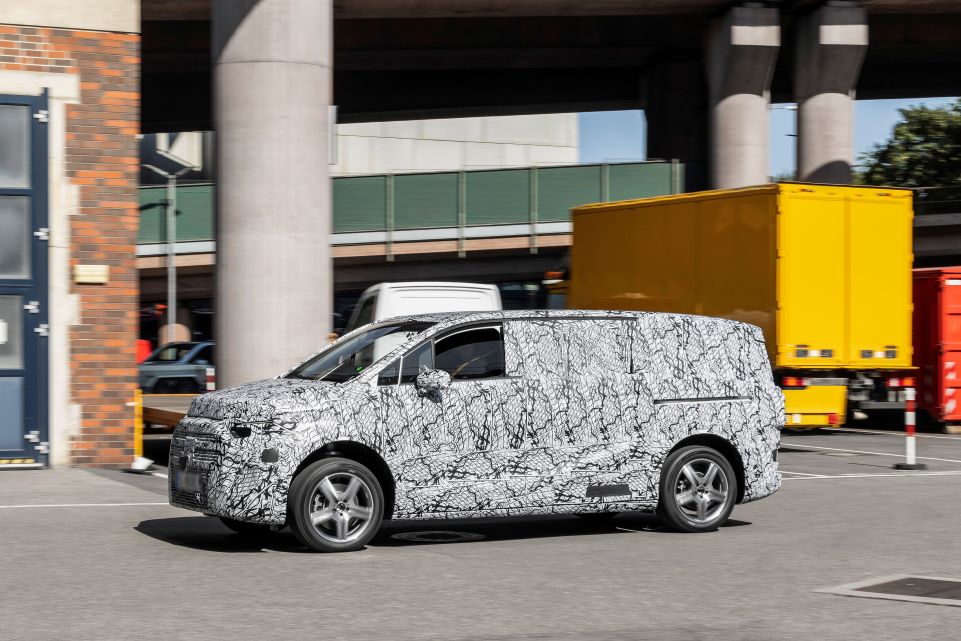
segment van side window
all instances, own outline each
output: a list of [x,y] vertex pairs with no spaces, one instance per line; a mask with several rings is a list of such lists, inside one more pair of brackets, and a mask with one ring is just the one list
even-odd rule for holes
[[626,320],[601,318],[565,321],[560,326],[568,343],[568,368],[570,377],[605,378],[617,373],[628,373],[630,368],[629,325]]
[[448,372],[452,379],[474,379],[504,376],[504,351],[502,335],[499,327],[484,327],[460,331],[436,341],[435,346],[435,368]]
[[432,343],[427,341],[403,357],[400,378],[400,384],[405,384],[414,383],[419,373],[424,370],[433,368],[433,361],[431,347]]
[[356,317],[356,322],[352,324],[351,329],[365,325],[372,322],[374,314],[374,308],[376,301],[376,296],[371,296],[362,303]]

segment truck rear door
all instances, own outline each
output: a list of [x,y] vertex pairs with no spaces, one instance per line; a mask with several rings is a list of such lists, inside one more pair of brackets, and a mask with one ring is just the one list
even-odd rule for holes
[[846,354],[845,326],[847,299],[846,256],[847,252],[846,227],[846,203],[843,196],[823,192],[801,185],[782,185],[779,193],[777,277],[778,281],[777,366],[803,369],[835,367],[845,362]]
[[912,211],[911,192],[867,189],[850,190],[847,200],[849,211],[849,328],[847,349],[849,367],[853,369],[879,370],[911,367],[911,327]]

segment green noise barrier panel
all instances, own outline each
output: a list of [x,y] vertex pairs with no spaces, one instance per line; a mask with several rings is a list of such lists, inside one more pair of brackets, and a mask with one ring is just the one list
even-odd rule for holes
[[[600,165],[588,165],[452,172],[344,177],[333,178],[333,233],[373,232],[466,226],[527,224],[532,221],[545,222],[568,221],[571,207],[588,203],[648,197],[675,193],[683,182],[684,165],[662,161]],[[214,239],[214,186],[209,184],[181,185],[177,189],[177,241],[205,241]],[[140,188],[140,223],[138,243],[165,243],[165,186]]]
[[526,169],[468,172],[465,177],[466,197],[466,225],[522,224],[529,222],[530,202],[530,170]]
[[454,227],[458,226],[458,173],[428,173],[421,174],[395,175],[394,180],[394,229],[404,229]]

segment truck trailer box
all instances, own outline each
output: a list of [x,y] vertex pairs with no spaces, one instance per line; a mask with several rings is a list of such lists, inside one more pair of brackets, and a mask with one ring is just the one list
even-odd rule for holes
[[911,325],[912,191],[904,189],[783,183],[738,189],[699,192],[638,200],[586,205],[574,209],[569,292],[570,308],[643,310],[701,314],[749,322],[763,328],[772,365],[780,372],[788,405],[788,425],[836,424],[845,414],[845,389],[864,401],[877,400],[874,389],[885,372],[912,368]]
[[918,408],[951,431],[955,431],[961,423],[961,266],[920,269],[914,270],[914,363],[918,371]]

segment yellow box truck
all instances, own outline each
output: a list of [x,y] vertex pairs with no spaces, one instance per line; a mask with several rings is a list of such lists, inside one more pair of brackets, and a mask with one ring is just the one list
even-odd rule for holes
[[849,404],[852,410],[894,409],[901,406],[905,370],[911,369],[912,192],[904,189],[783,183],[746,188],[692,193],[638,200],[585,205],[572,210],[573,238],[567,296],[570,308],[640,310],[699,314],[728,318],[755,324],[763,329],[771,361],[786,398],[786,427],[816,427],[843,423]]

